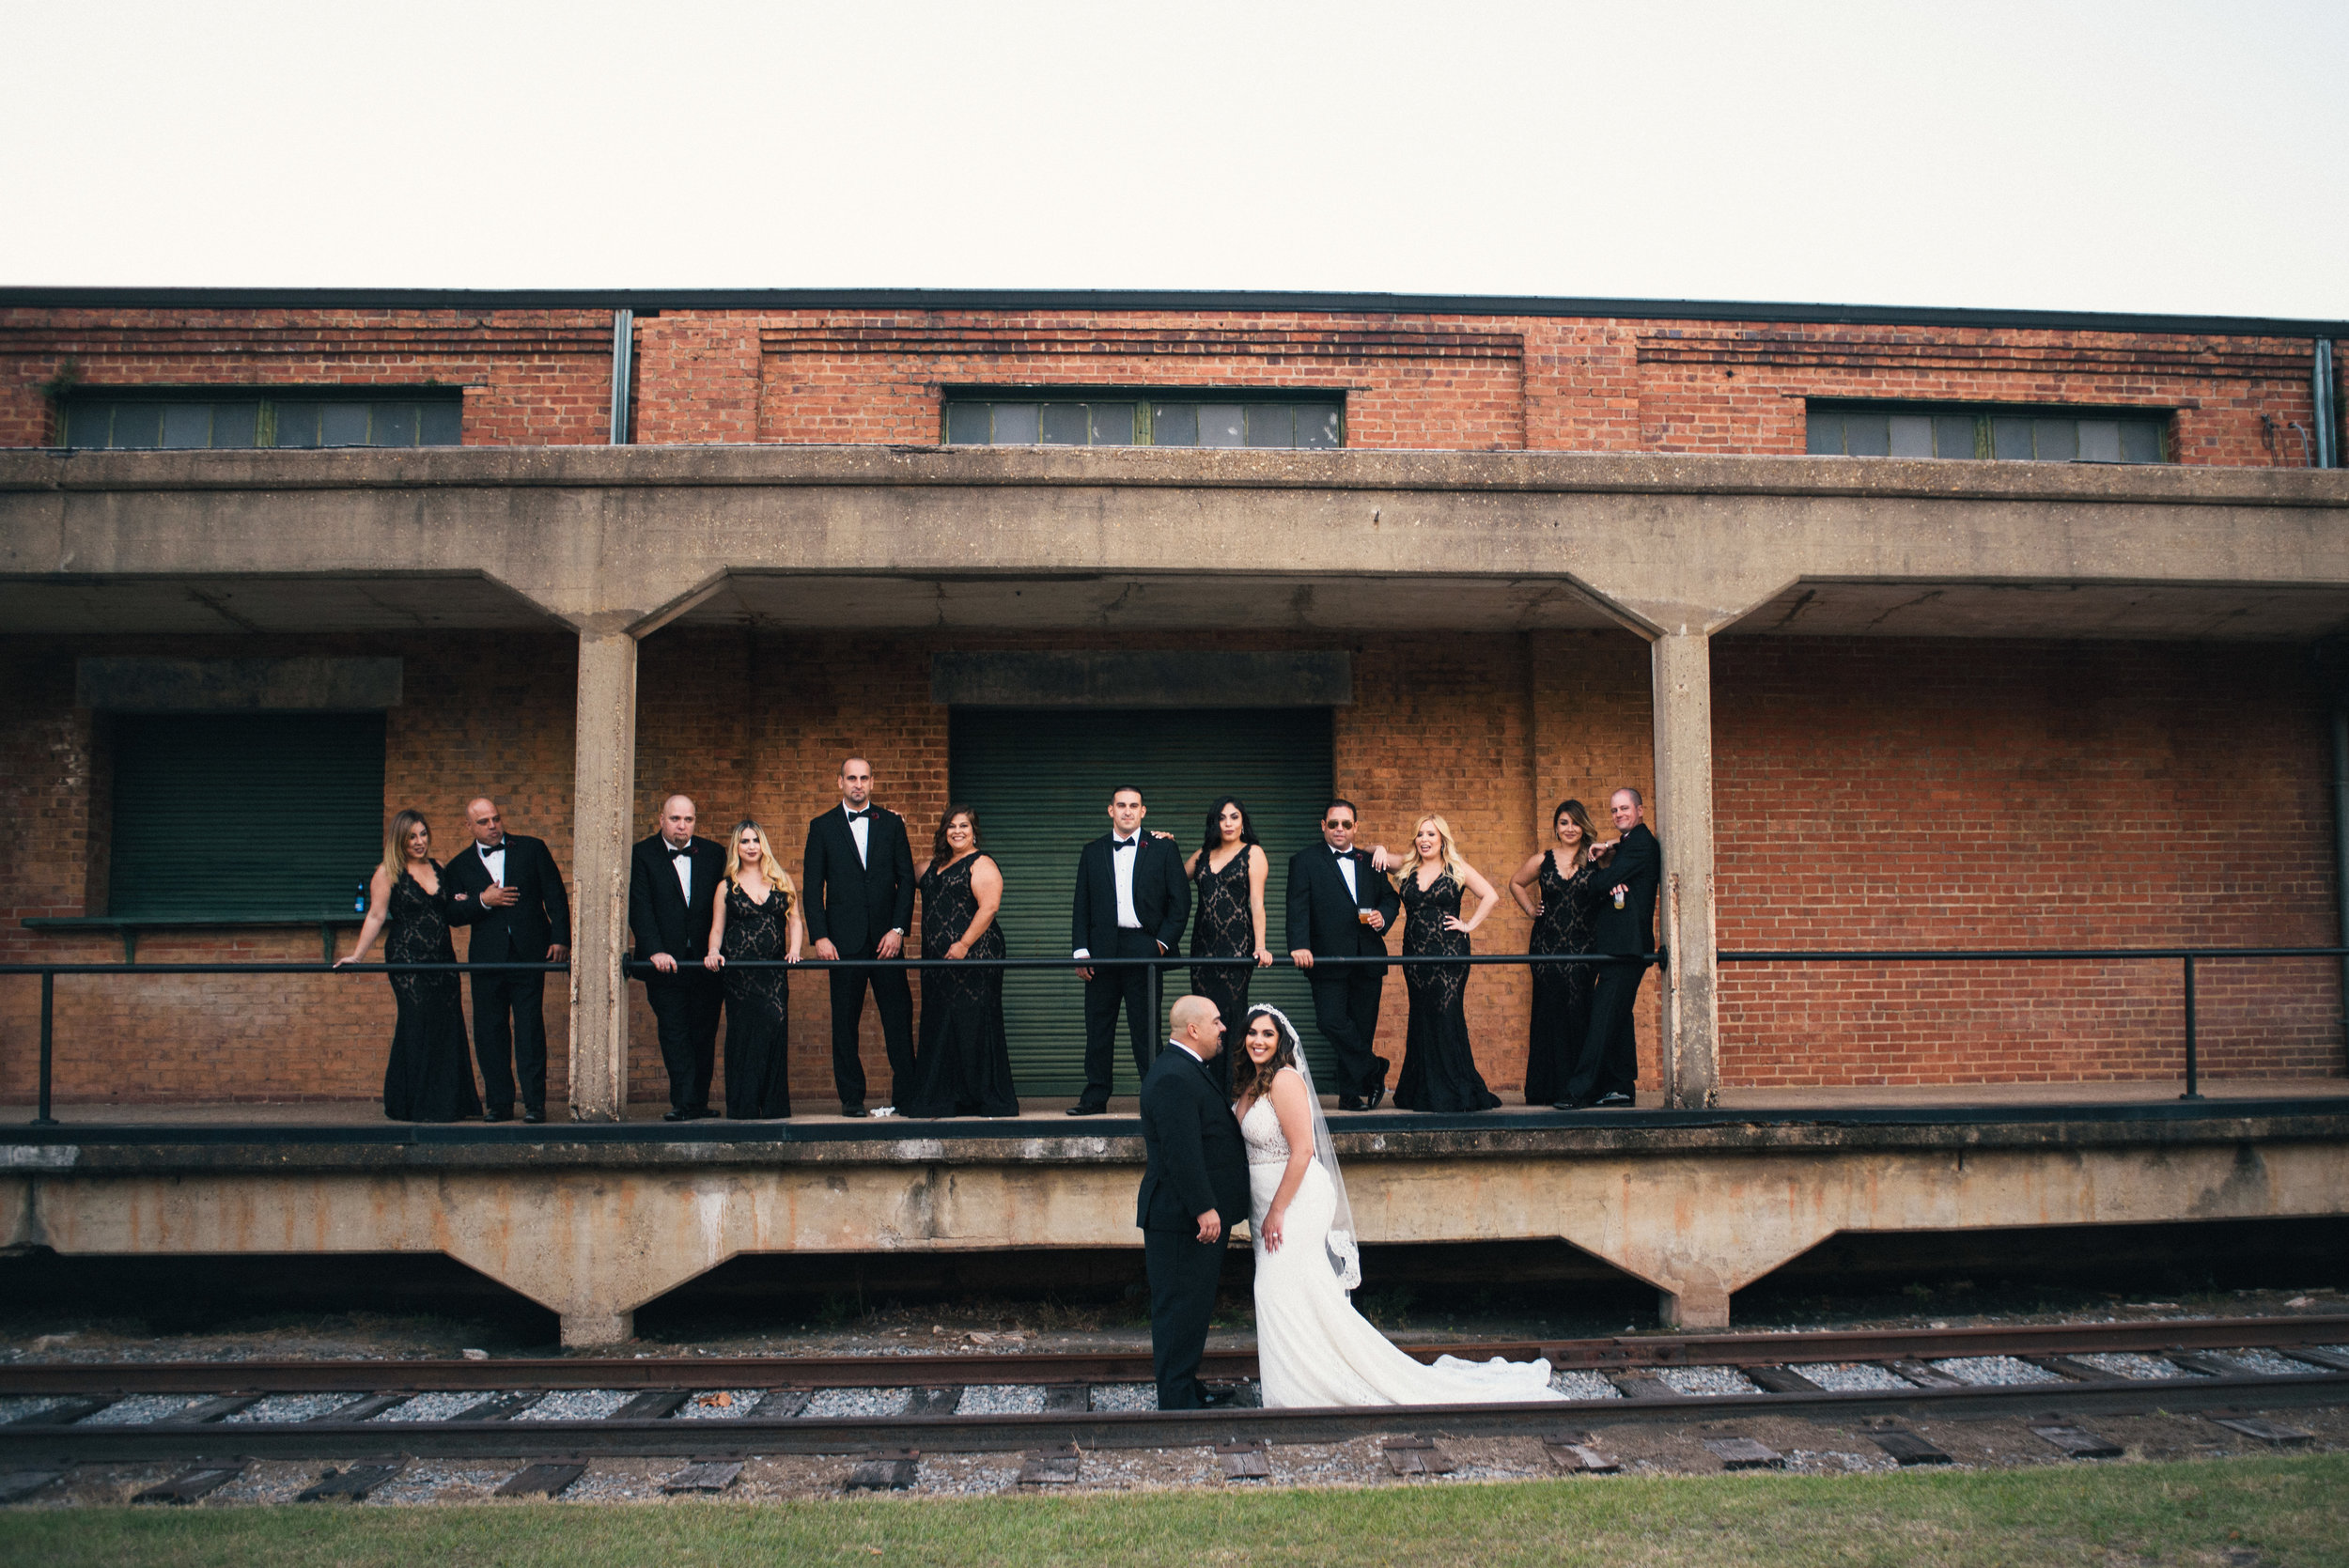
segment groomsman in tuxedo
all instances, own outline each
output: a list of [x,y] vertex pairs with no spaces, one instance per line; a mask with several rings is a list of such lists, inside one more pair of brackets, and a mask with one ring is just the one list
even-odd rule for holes
[[1325,810],[1322,824],[1325,848],[1300,850],[1291,858],[1287,887],[1286,931],[1293,962],[1308,974],[1318,1029],[1336,1052],[1339,1110],[1376,1110],[1384,1096],[1389,1061],[1373,1053],[1384,974],[1383,964],[1334,966],[1314,973],[1315,957],[1386,956],[1385,933],[1400,912],[1400,898],[1393,887],[1374,870],[1373,855],[1353,846],[1358,815],[1351,801],[1336,798]]
[[[1610,811],[1618,832],[1591,894],[1595,902],[1592,952],[1611,955],[1643,955],[1655,950],[1654,915],[1661,868],[1660,843],[1643,821],[1643,800],[1636,789],[1626,787],[1612,795]],[[1629,1109],[1635,1104],[1637,1060],[1634,1012],[1646,964],[1642,961],[1598,966],[1588,1032],[1556,1109]]]
[[1083,965],[1088,958],[1143,958],[1168,955],[1179,942],[1190,914],[1190,886],[1174,842],[1141,831],[1146,809],[1138,788],[1125,785],[1113,790],[1108,810],[1113,831],[1088,844],[1081,853],[1072,908],[1072,944],[1084,984],[1086,1088],[1069,1115],[1098,1115],[1106,1110],[1113,1080],[1113,1040],[1121,1005],[1138,1071],[1148,1073],[1159,1043],[1153,970],[1143,965],[1097,970]]
[[[505,831],[498,803],[484,796],[466,807],[473,846],[453,857],[443,870],[459,893],[470,893],[487,912],[472,925],[467,958],[475,963],[562,962],[568,957],[570,914],[560,874],[542,840]],[[484,1086],[485,1122],[502,1122],[514,1115],[518,1072],[522,1120],[532,1125],[545,1122],[546,1048],[543,1011],[544,972],[509,971],[471,974],[474,1043]]]
[[647,998],[656,1017],[661,1048],[670,1079],[672,1106],[662,1119],[677,1123],[713,1115],[708,1103],[723,995],[720,977],[704,967],[717,886],[723,875],[725,856],[723,846],[693,835],[697,811],[693,800],[677,794],[663,802],[659,831],[635,846],[631,861],[630,920],[637,959],[649,961],[655,972],[646,977]]
[[[808,933],[819,959],[894,959],[902,957],[915,888],[909,837],[901,816],[871,803],[873,775],[867,760],[854,756],[844,761],[838,777],[843,805],[812,819],[803,856],[802,897]],[[865,1117],[866,1080],[860,1058],[859,1034],[868,981],[879,1017],[892,1078],[892,1108],[912,1089],[913,1057],[910,987],[904,970],[832,970],[829,973],[833,1070],[844,1116]]]

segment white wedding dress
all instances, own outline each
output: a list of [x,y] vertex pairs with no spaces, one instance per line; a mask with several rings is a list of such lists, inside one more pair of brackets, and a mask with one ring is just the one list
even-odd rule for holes
[[1389,1342],[1352,1307],[1325,1247],[1337,1190],[1317,1157],[1310,1164],[1284,1217],[1283,1247],[1268,1251],[1263,1239],[1264,1217],[1283,1178],[1290,1150],[1268,1097],[1254,1102],[1240,1122],[1250,1168],[1256,1332],[1263,1404],[1267,1408],[1533,1402],[1563,1399],[1550,1386],[1551,1366],[1547,1360],[1469,1362],[1446,1355],[1431,1365],[1416,1360]]

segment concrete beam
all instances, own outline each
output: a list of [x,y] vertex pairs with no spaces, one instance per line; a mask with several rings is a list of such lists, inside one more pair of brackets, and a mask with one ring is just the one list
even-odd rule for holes
[[569,1102],[575,1119],[616,1123],[626,1114],[628,1002],[623,963],[629,941],[627,913],[635,764],[637,642],[620,629],[582,631],[578,660],[573,828],[574,930],[571,969]]
[[1713,779],[1709,637],[1683,627],[1656,639],[1651,644],[1656,812],[1663,855],[1663,873],[1658,893],[1658,942],[1669,956],[1662,974],[1664,997],[1661,1064],[1666,1104],[1671,1109],[1712,1109],[1719,1088]]
[[[652,622],[738,572],[940,576],[1107,573],[1142,577],[1253,576],[1263,562],[1329,561],[1330,578],[1430,575],[1570,584],[1650,637],[1672,626],[1713,632],[1804,581],[2349,588],[2349,471],[1582,454],[755,447],[445,448],[421,451],[0,454],[0,580],[70,582],[214,575],[385,576],[478,571],[573,625]],[[2040,609],[2046,634],[2061,635],[2065,600],[2054,595]]]

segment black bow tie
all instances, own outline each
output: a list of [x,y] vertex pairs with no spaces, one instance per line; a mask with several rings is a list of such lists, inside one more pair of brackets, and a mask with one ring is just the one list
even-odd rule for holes
[[1112,846],[1112,853],[1135,848],[1139,838],[1129,838],[1114,842]]
[[691,852],[691,843],[682,847],[667,845],[664,840],[664,846],[669,856],[673,861],[678,858],[689,856]]
[[1332,849],[1333,858],[1341,861],[1352,859],[1355,851],[1348,849]]
[[870,818],[872,808],[868,808],[862,810],[847,810],[846,815],[848,820],[853,821]]
[[485,858],[490,855],[504,853],[506,846],[502,841],[494,845],[481,846],[479,852]]

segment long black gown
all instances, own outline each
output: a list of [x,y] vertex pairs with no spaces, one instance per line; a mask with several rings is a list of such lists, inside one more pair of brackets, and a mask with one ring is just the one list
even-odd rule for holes
[[[1256,846],[1248,845],[1219,872],[1211,869],[1206,852],[1203,850],[1194,871],[1196,908],[1190,952],[1191,957],[1244,956],[1252,959],[1256,952],[1250,866]],[[1225,1048],[1208,1066],[1222,1084],[1225,1098],[1231,1098],[1231,1064],[1237,1052],[1254,971],[1252,966],[1221,965],[1190,969],[1190,990],[1216,1002],[1225,1027]]]
[[[1528,1106],[1549,1105],[1561,1099],[1588,1031],[1595,975],[1594,965],[1532,965],[1532,1001],[1525,1096]],[[1588,862],[1570,878],[1560,876],[1553,853],[1543,854],[1535,886],[1543,910],[1533,923],[1527,946],[1529,954],[1590,953],[1594,911],[1586,900],[1589,889],[1603,868]]]
[[[410,1122],[454,1122],[481,1114],[461,1006],[459,976],[452,971],[389,975],[397,1008],[396,1029],[385,1071],[383,1097],[385,1116]],[[429,893],[404,869],[388,895],[383,959],[387,964],[455,963],[451,925],[471,924],[477,910],[469,899],[459,903],[446,877],[435,867],[441,891]]]
[[[1485,1083],[1473,1061],[1465,1017],[1466,966],[1403,965],[1409,1007],[1406,1049],[1393,1098],[1398,1109],[1435,1112],[1470,1112],[1494,1108],[1501,1103]],[[1423,891],[1413,866],[1403,873],[1399,890],[1405,916],[1402,955],[1466,955],[1471,949],[1467,934],[1445,928],[1443,919],[1459,913],[1463,890],[1448,869]]]
[[791,1116],[788,1082],[788,973],[783,969],[738,969],[733,966],[743,959],[782,960],[787,952],[788,896],[771,886],[764,902],[754,902],[730,879],[723,885],[726,917],[720,953],[728,962],[722,971],[725,1008],[724,1084],[725,1115],[731,1119],[778,1119]]
[[[1001,969],[958,966],[921,970],[920,1032],[911,1103],[900,1109],[909,1116],[926,1118],[971,1115],[1003,1117],[1019,1115],[1007,1048]],[[967,932],[979,909],[971,877],[982,855],[973,854],[948,865],[933,866],[921,877],[923,952],[925,959],[945,959],[948,948]],[[1006,953],[1001,924],[995,921],[971,947],[968,958],[1000,958]]]

